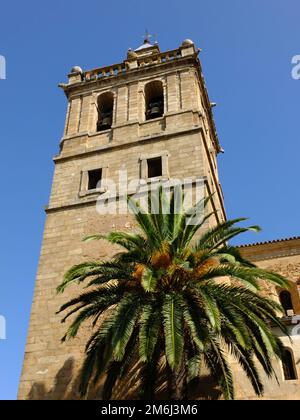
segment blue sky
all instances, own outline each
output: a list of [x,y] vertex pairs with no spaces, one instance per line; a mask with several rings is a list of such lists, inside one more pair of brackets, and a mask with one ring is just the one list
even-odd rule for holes
[[228,217],[245,216],[263,227],[263,233],[243,237],[244,242],[250,242],[299,235],[299,158],[300,154],[299,123],[300,82],[291,78],[291,58],[300,52],[300,0],[191,0],[179,1],[135,0],[107,2],[91,0],[85,2],[74,0],[43,2],[36,0],[19,1],[2,3],[0,14],[0,55],[5,56],[7,64],[7,80],[0,80],[1,197],[1,270],[0,313],[7,319],[7,340],[0,340],[0,399],[15,399],[22,361],[45,215],[42,208],[48,201],[53,169],[52,156],[56,154],[64,123],[66,101],[57,84],[66,80],[66,75],[74,64],[87,69],[122,61],[129,47],[136,48],[141,42],[145,28],[156,35],[162,50],[173,49],[180,45],[183,39],[190,38],[203,50],[200,55],[211,100],[219,104],[214,110],[220,141],[226,153],[218,158]]

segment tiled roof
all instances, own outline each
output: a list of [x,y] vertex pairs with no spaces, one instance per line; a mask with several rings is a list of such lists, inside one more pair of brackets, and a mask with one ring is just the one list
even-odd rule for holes
[[283,242],[285,242],[293,240],[299,240],[300,238],[300,236],[297,236],[288,238],[281,239],[277,239],[263,242],[259,242],[255,243],[247,244],[238,245],[239,248],[251,247],[253,246],[264,245],[276,243]]

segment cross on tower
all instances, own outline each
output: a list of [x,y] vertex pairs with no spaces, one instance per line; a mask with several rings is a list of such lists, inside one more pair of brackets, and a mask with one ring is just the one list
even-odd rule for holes
[[145,31],[145,35],[143,36],[144,40],[144,43],[150,43],[150,38],[153,36],[148,32],[147,28]]

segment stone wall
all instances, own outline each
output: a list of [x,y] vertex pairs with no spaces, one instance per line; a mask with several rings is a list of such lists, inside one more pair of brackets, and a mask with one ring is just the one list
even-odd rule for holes
[[[126,169],[128,173],[128,181],[142,177],[146,158],[162,154],[164,161],[164,179],[204,178],[206,193],[214,193],[213,208],[219,211],[212,225],[225,219],[224,203],[218,176],[216,157],[220,149],[216,135],[209,101],[195,47],[189,43],[171,53],[160,54],[158,47],[151,47],[150,52],[128,60],[121,65],[84,73],[72,73],[69,77],[69,84],[63,86],[69,103],[64,134],[60,146],[60,153],[54,158],[55,169],[51,195],[47,209],[47,215],[32,308],[24,361],[19,390],[19,399],[67,399],[78,398],[76,389],[78,369],[82,361],[84,344],[90,332],[88,325],[77,339],[64,343],[60,341],[68,325],[60,323],[61,316],[55,314],[63,302],[78,294],[79,287],[70,287],[64,295],[56,295],[56,289],[68,268],[85,260],[110,258],[116,250],[102,241],[95,243],[84,243],[80,240],[87,234],[100,233],[104,234],[114,230],[133,230],[134,226],[130,215],[99,215],[95,209],[99,192],[87,192],[81,188],[86,171],[99,168],[105,170],[104,180],[108,177],[118,184],[118,171]],[[243,248],[243,253],[263,267],[270,267],[283,273],[295,284],[299,278],[300,244],[292,241],[279,245],[269,244]],[[163,83],[164,95],[164,115],[156,120],[145,121],[144,87],[150,80],[159,80]],[[109,90],[114,96],[113,123],[111,129],[96,133],[97,115],[96,103],[98,95]],[[288,384],[283,381],[279,392],[273,383],[267,384],[266,397],[300,397],[298,382]],[[239,398],[254,398],[241,376],[238,381]],[[294,351],[299,376],[299,346],[295,338]],[[295,309],[299,311],[299,303],[295,293]],[[118,75],[114,75],[115,68],[120,69]],[[89,398],[97,397],[97,392]],[[104,76],[98,79],[99,72]]]
[[[68,85],[63,85],[68,101],[65,131],[60,146],[60,153],[54,158],[55,168],[51,195],[47,209],[47,215],[32,308],[24,361],[19,390],[19,399],[57,399],[76,398],[76,375],[82,360],[83,350],[89,328],[76,339],[66,343],[59,342],[68,325],[60,323],[61,316],[55,314],[62,303],[79,292],[79,288],[74,286],[61,295],[56,295],[56,288],[61,282],[65,271],[73,265],[85,260],[109,258],[116,251],[105,243],[82,243],[81,239],[87,234],[100,233],[104,234],[115,229],[133,230],[131,215],[99,215],[96,210],[96,202],[100,192],[82,191],[83,178],[88,170],[105,168],[104,184],[108,177],[118,184],[118,171],[126,169],[128,173],[128,181],[142,177],[145,158],[155,155],[164,155],[164,179],[205,178],[206,193],[217,192],[214,196],[214,206],[219,212],[215,223],[225,218],[222,192],[220,188],[216,164],[216,158],[219,148],[212,122],[212,116],[197,54],[193,44],[173,52],[173,60],[169,60],[170,54],[160,54],[157,47],[153,47],[153,63],[147,64],[143,51],[139,53],[139,63],[131,60],[122,65],[119,75],[114,74],[114,68],[102,70],[102,78],[91,79],[91,74],[98,75],[100,70],[83,74],[79,71],[70,75]],[[144,88],[148,81],[158,80],[163,83],[164,99],[164,115],[156,120],[145,121]],[[97,99],[100,94],[109,91],[113,93],[113,123],[111,129],[96,133],[97,115]]]
[[[242,252],[245,257],[256,263],[259,267],[282,274],[291,282],[291,292],[295,316],[300,314],[300,238],[292,238],[288,240],[280,240],[249,246],[241,247]],[[297,380],[285,380],[282,365],[280,361],[274,361],[274,368],[278,377],[279,385],[274,378],[271,382],[263,373],[261,378],[264,378],[265,392],[263,399],[300,400],[300,325],[292,324],[292,318],[286,318],[285,320],[292,340],[285,336],[277,329],[275,329],[276,334],[282,339],[284,346],[292,351],[294,360],[294,365],[297,375]],[[235,373],[238,392],[237,396],[241,399],[256,399],[250,386],[249,382],[236,366]],[[268,294],[278,301],[278,290],[271,288]]]

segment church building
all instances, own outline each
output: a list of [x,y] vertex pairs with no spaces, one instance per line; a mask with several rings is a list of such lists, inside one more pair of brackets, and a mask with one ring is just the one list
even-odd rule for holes
[[[143,186],[175,179],[188,180],[193,187],[200,181],[206,195],[213,194],[211,206],[217,212],[212,224],[220,223],[226,219],[224,200],[218,172],[217,158],[219,153],[223,152],[217,134],[212,111],[214,104],[210,102],[199,58],[199,50],[191,40],[185,39],[177,49],[161,52],[158,43],[151,44],[147,36],[143,44],[135,50],[129,49],[125,60],[120,63],[90,70],[73,67],[68,77],[68,82],[60,84],[66,96],[68,105],[64,131],[59,147],[59,152],[54,158],[55,168],[50,198],[46,210],[46,220],[33,301],[24,361],[19,390],[18,399],[77,399],[77,379],[83,356],[84,348],[89,331],[83,331],[76,339],[62,343],[61,339],[68,325],[60,323],[61,316],[56,314],[58,308],[71,297],[78,295],[78,286],[71,287],[62,295],[57,295],[56,288],[61,283],[64,273],[73,265],[86,260],[109,258],[115,250],[108,243],[81,242],[84,236],[95,233],[106,234],[113,230],[132,231],[134,227],[131,215],[120,212],[100,214],[97,207],[98,199],[115,185],[114,193],[116,201],[121,200],[120,181],[120,171],[126,171],[129,194],[135,194],[139,188],[138,181],[143,180]],[[266,292],[282,303],[285,313],[284,321],[289,329],[292,340],[282,337],[286,350],[284,360],[274,366],[280,383],[265,378],[265,399],[300,399],[300,237],[240,246],[243,255],[261,267],[276,271],[287,277],[291,283],[291,291],[271,289]],[[250,384],[237,366],[233,366],[238,399],[256,399]],[[96,395],[89,398],[100,398]]]

